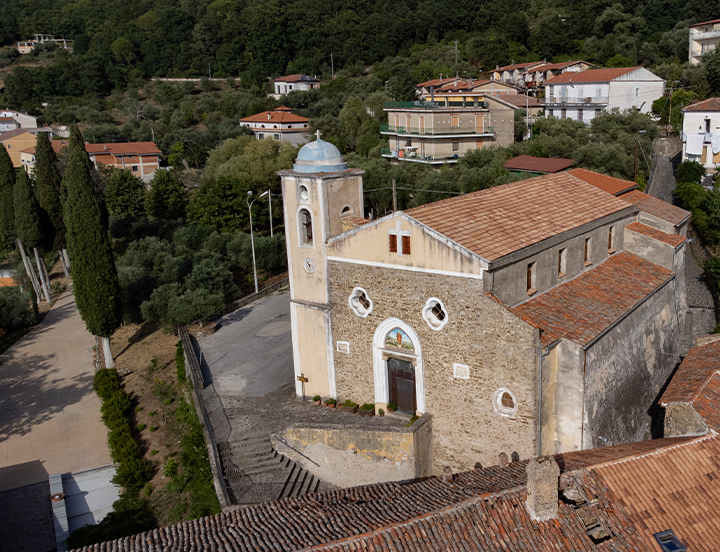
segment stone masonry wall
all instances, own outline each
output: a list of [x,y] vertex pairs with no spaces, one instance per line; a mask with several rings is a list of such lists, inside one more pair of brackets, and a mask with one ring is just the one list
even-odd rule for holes
[[[482,280],[368,266],[330,260],[329,266],[332,313],[333,345],[340,341],[349,342],[349,353],[334,351],[338,400],[351,399],[358,403],[374,403],[373,336],[379,324],[391,317],[398,317],[417,332],[423,354],[426,412],[433,416],[433,472],[438,475],[446,464],[454,470],[472,469],[477,461],[484,465],[497,464],[499,452],[518,453],[523,460],[536,454],[537,379],[539,342],[536,330],[484,295]],[[431,329],[421,315],[429,297],[439,298],[446,307],[448,322],[440,331]],[[358,317],[347,304],[354,286],[364,287],[373,303],[373,311],[365,318]],[[514,418],[503,417],[494,409],[494,394],[500,388],[507,388],[514,396],[519,410]],[[469,379],[454,378],[453,363],[469,365]]]

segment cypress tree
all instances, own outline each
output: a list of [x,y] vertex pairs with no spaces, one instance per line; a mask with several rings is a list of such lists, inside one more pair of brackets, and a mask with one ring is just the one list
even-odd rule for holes
[[82,143],[76,143],[69,151],[69,163],[63,180],[67,187],[67,198],[64,209],[64,220],[67,232],[66,236],[73,274],[74,292],[78,309],[90,333],[103,339],[103,346],[106,367],[110,368],[114,365],[110,348],[109,337],[121,323],[121,292],[107,227],[103,223],[101,211],[95,196],[89,168],[86,162],[87,156]]
[[62,180],[57,165],[57,157],[53,149],[47,133],[39,133],[37,137],[36,150],[36,161],[34,170],[35,182],[35,192],[41,211],[41,216],[47,236],[46,248],[58,250],[66,276],[69,276],[62,251],[66,247],[65,234],[65,226],[63,220],[63,210],[60,197]]
[[34,249],[38,273],[46,300],[50,303],[49,284],[44,277],[43,270],[37,248],[43,244],[43,231],[39,205],[26,172],[21,169],[14,186],[14,204],[15,226],[17,237],[29,247]]

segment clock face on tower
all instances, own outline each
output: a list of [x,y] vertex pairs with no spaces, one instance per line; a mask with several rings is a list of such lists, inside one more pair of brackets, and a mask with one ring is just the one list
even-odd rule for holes
[[315,270],[315,262],[310,258],[305,258],[303,262],[303,266],[306,272],[310,274],[314,272]]

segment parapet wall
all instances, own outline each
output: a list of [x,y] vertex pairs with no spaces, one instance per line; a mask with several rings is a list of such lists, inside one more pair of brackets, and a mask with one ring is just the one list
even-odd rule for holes
[[308,427],[293,426],[278,434],[272,436],[273,447],[280,453],[293,459],[314,475],[335,485],[346,487],[390,481],[408,480],[432,475],[432,429],[431,416],[425,414],[410,426],[390,429],[367,429],[340,425]]

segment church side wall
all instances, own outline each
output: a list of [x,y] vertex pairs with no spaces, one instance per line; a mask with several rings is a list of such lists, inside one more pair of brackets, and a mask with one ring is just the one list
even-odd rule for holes
[[[377,327],[390,317],[397,317],[415,331],[422,347],[426,412],[432,415],[432,440],[433,472],[438,475],[446,464],[454,470],[471,469],[477,461],[484,465],[496,465],[499,453],[504,452],[509,456],[516,451],[522,460],[536,454],[537,373],[539,368],[539,339],[536,330],[484,295],[483,280],[369,266],[330,260],[329,265],[333,339],[337,393],[340,400],[351,399],[357,403],[372,403],[375,399],[373,340]],[[447,324],[439,331],[430,328],[421,314],[429,297],[441,299],[447,311]],[[365,318],[358,317],[349,307],[348,298],[355,286],[364,287],[373,303],[373,311]],[[494,399],[496,390],[507,388],[513,395],[519,411],[512,419],[496,412]],[[454,377],[454,363],[469,366],[469,377],[465,379]],[[349,353],[337,352],[337,341],[349,342]]]
[[658,397],[660,391],[679,361],[679,347],[678,322],[676,314],[673,282],[669,282],[586,351],[586,377],[584,449],[615,445],[651,439],[651,418],[656,408],[651,409]]

